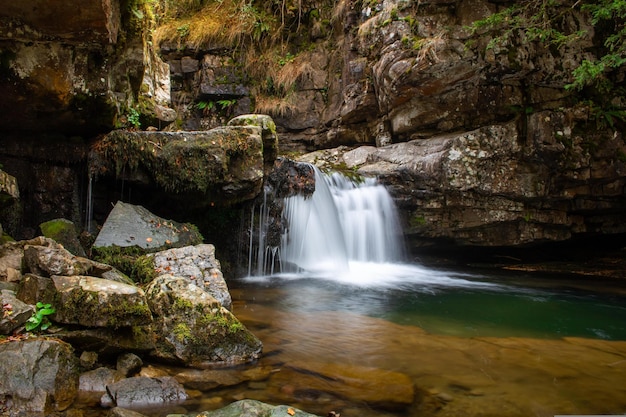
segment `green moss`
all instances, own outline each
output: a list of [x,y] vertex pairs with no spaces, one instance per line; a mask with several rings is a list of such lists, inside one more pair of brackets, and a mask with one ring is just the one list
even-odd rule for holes
[[419,227],[424,226],[427,222],[424,216],[418,215],[414,215],[410,220],[410,226],[413,227]]
[[187,324],[183,323],[177,323],[172,330],[172,334],[173,334],[177,341],[181,343],[189,341],[194,341],[196,340],[191,330]]

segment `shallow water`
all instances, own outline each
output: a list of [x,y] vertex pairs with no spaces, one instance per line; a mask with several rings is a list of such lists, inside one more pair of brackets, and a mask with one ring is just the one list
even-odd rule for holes
[[[289,404],[323,416],[332,410],[347,416],[402,415],[429,416],[483,415],[514,416],[569,414],[626,414],[626,297],[622,286],[583,281],[511,274],[500,276],[461,273],[406,265],[386,266],[361,264],[352,266],[353,273],[342,276],[288,275],[242,279],[231,283],[235,313],[264,343],[264,356],[256,366],[268,366],[275,372],[266,380],[217,393],[226,404],[231,399],[252,398],[274,403]],[[343,378],[342,369],[354,367],[407,375],[416,389],[413,403],[396,409],[371,403],[352,392],[334,393],[338,385],[329,384],[324,390],[325,381],[335,368],[338,381]]]
[[[190,413],[221,408],[239,399],[255,399],[274,404],[286,404],[324,417],[332,410],[345,417],[406,416],[532,416],[626,414],[626,283],[560,277],[556,278],[516,273],[498,275],[439,270],[413,265],[361,264],[351,264],[350,274],[296,274],[240,279],[229,282],[235,315],[264,343],[263,355],[256,363],[222,370],[228,379],[244,373],[252,375],[251,379],[231,387],[204,391],[188,389],[191,399],[184,404],[155,410],[139,410],[150,416],[162,417],[172,413]],[[200,372],[159,366],[158,371],[180,378],[183,373]]]

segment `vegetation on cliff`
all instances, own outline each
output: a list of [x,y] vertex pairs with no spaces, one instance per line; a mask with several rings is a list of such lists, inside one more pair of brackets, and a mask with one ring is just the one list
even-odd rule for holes
[[[590,55],[582,60],[572,74],[572,81],[565,85],[565,89],[579,91],[581,100],[588,100],[595,119],[601,124],[613,127],[615,123],[626,122],[626,105],[623,101],[626,92],[623,81],[623,74],[620,70],[626,63],[626,2],[617,0],[583,1],[547,1],[531,0],[520,3],[514,3],[483,19],[473,23],[472,27],[475,32],[487,30],[494,36],[488,46],[492,47],[517,41],[539,41],[557,49],[567,47],[589,35],[575,20],[580,19],[582,14],[590,14],[594,40]],[[599,107],[593,103],[601,103]]]

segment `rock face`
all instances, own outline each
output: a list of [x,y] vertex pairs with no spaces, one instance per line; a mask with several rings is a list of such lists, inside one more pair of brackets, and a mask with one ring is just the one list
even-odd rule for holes
[[[556,48],[545,42],[529,41],[523,31],[513,32],[504,43],[495,42],[494,34],[485,30],[473,34],[468,25],[514,3],[473,0],[421,2],[394,0],[382,2],[343,2],[333,5],[333,19],[338,24],[328,29],[328,40],[310,27],[310,47],[298,53],[291,68],[307,66],[296,78],[288,112],[271,114],[280,132],[280,148],[304,150],[335,149],[338,145],[378,147],[354,151],[343,162],[367,175],[378,175],[389,185],[404,214],[406,231],[417,245],[445,242],[463,245],[495,246],[566,240],[578,236],[624,233],[624,157],[623,125],[618,117],[604,116],[596,109],[579,103],[585,98],[563,87],[573,81],[572,71],[585,59],[594,59],[589,48],[604,36],[592,27],[590,18],[575,5],[558,5],[564,17],[562,29],[565,33],[585,32],[575,43]],[[184,77],[213,82],[203,74],[210,72],[206,66],[180,66],[199,54],[213,63],[211,71],[225,71],[234,64],[214,57],[220,53],[209,45],[175,51],[164,43],[161,53],[171,64],[173,77]],[[207,86],[183,82],[172,87],[177,95],[200,100]],[[619,84],[624,76],[624,66],[606,75]],[[624,108],[623,98],[615,97],[601,106]],[[225,80],[231,90],[245,82],[240,79]],[[302,4],[303,9],[319,6]]]
[[80,3],[80,13],[76,13],[77,5],[71,2],[57,2],[50,4],[44,1],[37,0],[32,2],[7,5],[0,13],[0,34],[2,48],[3,76],[0,82],[0,90],[6,99],[0,104],[0,110],[6,116],[0,124],[0,130],[9,131],[47,132],[52,131],[73,134],[101,132],[112,128],[118,105],[126,105],[126,101],[139,86],[144,70],[142,43],[140,33],[132,32],[130,21],[134,16],[130,9],[120,5],[119,0],[92,0]]
[[115,406],[125,408],[146,408],[152,406],[160,406],[182,402],[188,397],[183,387],[172,377],[151,378],[145,377],[132,377],[107,385],[107,391],[102,397],[100,402],[102,406],[107,407]]
[[[361,145],[381,147],[411,142],[410,151],[423,139],[413,165],[425,165],[420,159],[437,159],[438,151],[430,146],[444,135],[466,138],[468,148],[458,145],[459,159],[446,165],[450,178],[433,166],[422,173],[412,169],[408,152],[394,180],[386,176],[405,212],[409,234],[419,240],[447,239],[458,244],[495,246],[568,239],[579,235],[622,233],[623,189],[624,98],[617,93],[624,84],[625,66],[604,73],[617,87],[605,95],[564,88],[574,80],[574,70],[585,60],[595,61],[607,34],[576,1],[551,5],[564,34],[579,34],[576,42],[557,45],[532,39],[522,30],[512,30],[500,43],[488,29],[473,32],[468,25],[516,2],[479,0],[299,2],[298,34],[288,33],[289,39],[299,39],[279,66],[292,82],[282,85],[280,79],[254,79],[254,72],[242,71],[250,57],[221,40],[192,45],[182,36],[179,44],[163,43],[152,50],[132,28],[154,29],[135,17],[149,14],[114,0],[93,0],[79,7],[85,11],[49,21],[44,5],[13,5],[0,12],[1,75],[2,111],[0,161],[5,171],[17,178],[25,202],[23,219],[34,219],[34,225],[61,216],[79,224],[84,207],[84,172],[74,168],[86,162],[89,145],[86,140],[117,125],[133,127],[140,111],[160,128],[177,117],[175,128],[206,131],[197,134],[125,132],[94,139],[89,169],[94,179],[108,180],[98,192],[96,212],[105,216],[111,203],[121,199],[112,182],[122,180],[140,199],[153,199],[150,209],[169,200],[173,212],[184,202],[187,211],[250,201],[262,190],[262,169],[269,167],[278,141],[284,150],[309,151]],[[288,89],[288,97],[276,96],[285,107],[264,109],[257,86],[270,84],[266,90]],[[4,228],[21,239],[31,238],[36,232],[21,226],[21,218],[0,218]],[[472,133],[503,130],[516,140],[469,143]],[[210,134],[205,130],[226,124],[228,120],[260,109],[266,110],[276,125],[242,117]],[[149,99],[140,106],[135,102],[140,90]],[[486,164],[506,154],[508,164]],[[373,175],[383,171],[384,161],[369,170]],[[63,133],[39,137],[38,131]],[[61,10],[72,9],[72,2],[59,6]],[[156,48],[167,64],[159,63]]]
[[377,176],[389,186],[404,212],[407,233],[423,243],[444,238],[463,245],[506,246],[545,241],[559,241],[585,235],[625,233],[624,215],[626,207],[623,197],[623,190],[626,183],[626,164],[614,159],[614,155],[626,152],[626,146],[622,140],[599,141],[598,146],[592,151],[584,144],[595,139],[575,134],[579,121],[569,112],[546,112],[530,116],[527,137],[520,137],[515,122],[489,126],[461,134],[450,134],[395,144],[380,148],[364,147],[343,153],[339,160],[362,174]]

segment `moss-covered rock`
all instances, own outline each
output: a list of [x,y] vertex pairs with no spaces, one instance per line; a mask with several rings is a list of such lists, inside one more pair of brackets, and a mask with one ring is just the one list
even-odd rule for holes
[[162,275],[154,280],[146,289],[147,299],[155,320],[153,327],[156,339],[156,346],[152,356],[161,360],[189,366],[203,366],[216,363],[229,364],[244,363],[258,358],[263,344],[231,313],[209,294],[184,278],[167,275]]
[[55,291],[53,303],[57,310],[53,320],[60,323],[75,324],[91,327],[111,327],[115,328],[150,324],[152,316],[143,290],[137,287],[109,280],[85,276],[76,276],[70,277],[52,276]]
[[76,228],[73,222],[66,219],[55,219],[43,223],[39,225],[43,236],[52,239],[61,244],[71,253],[77,256],[85,257],[86,255],[85,251],[80,242]]
[[99,175],[117,176],[124,172],[128,181],[163,190],[174,195],[184,195],[192,193],[196,196],[194,204],[231,204],[252,199],[261,191],[263,178],[263,151],[262,128],[255,126],[225,126],[206,131],[182,132],[142,132],[119,130],[109,133],[93,147],[90,159],[90,170]]

